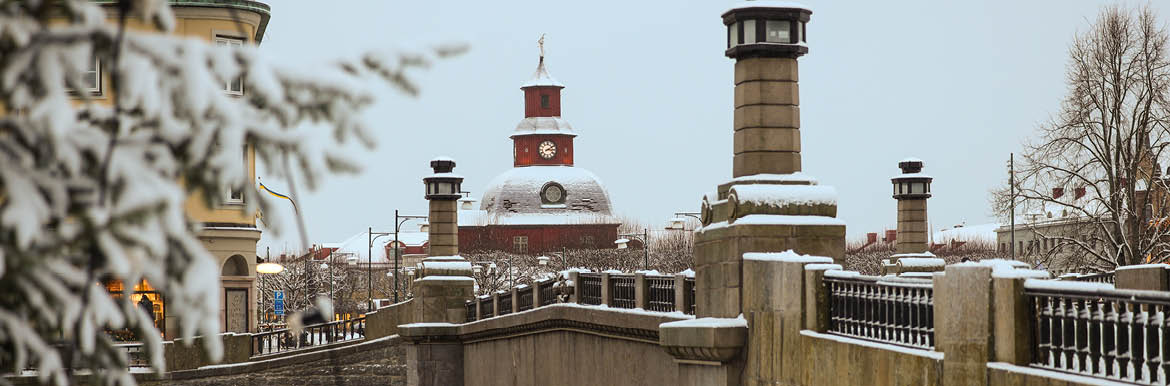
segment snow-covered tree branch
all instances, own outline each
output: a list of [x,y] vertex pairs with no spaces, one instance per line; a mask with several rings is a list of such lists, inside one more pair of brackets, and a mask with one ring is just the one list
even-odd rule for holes
[[[0,2],[0,361],[7,372],[35,366],[42,382],[68,383],[72,356],[77,355],[105,382],[135,383],[126,372],[126,356],[115,348],[105,329],[133,329],[145,341],[154,369],[163,371],[160,339],[150,317],[130,302],[131,285],[124,295],[116,299],[97,283],[112,278],[129,284],[145,279],[166,295],[169,309],[180,321],[179,337],[218,333],[218,268],[215,259],[203,248],[184,209],[185,198],[194,193],[211,206],[222,202],[222,191],[243,190],[250,212],[273,205],[261,199],[240,160],[240,149],[249,148],[280,177],[300,176],[310,189],[326,174],[357,169],[336,148],[353,141],[372,147],[374,135],[358,117],[373,101],[369,80],[376,77],[411,95],[418,91],[406,72],[428,66],[434,59],[459,53],[458,46],[411,54],[374,54],[306,69],[268,62],[254,47],[217,47],[200,40],[169,35],[174,20],[165,0],[119,0],[103,6],[85,1],[17,0]],[[110,103],[96,103],[83,94],[83,75],[96,59],[108,74]],[[241,77],[248,93],[240,98],[223,92],[224,83]],[[335,143],[310,142],[310,130],[328,129]],[[130,19],[139,19],[157,31],[125,28]],[[207,346],[213,359],[221,355],[219,344],[212,339]],[[265,210],[270,219],[280,211]]]

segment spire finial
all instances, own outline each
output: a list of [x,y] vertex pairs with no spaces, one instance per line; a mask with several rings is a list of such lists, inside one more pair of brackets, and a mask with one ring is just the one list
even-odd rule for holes
[[538,45],[540,52],[540,61],[542,64],[545,55],[544,48],[544,42],[545,34],[543,33],[538,41]]

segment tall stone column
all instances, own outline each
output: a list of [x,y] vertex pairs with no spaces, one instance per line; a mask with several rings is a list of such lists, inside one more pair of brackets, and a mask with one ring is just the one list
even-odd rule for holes
[[903,173],[892,178],[893,188],[893,197],[898,201],[897,210],[897,236],[895,248],[896,255],[892,257],[890,264],[895,263],[899,255],[916,254],[921,254],[929,252],[927,214],[927,199],[931,197],[930,185],[933,178],[922,173],[924,166],[924,161],[913,158],[908,158],[899,162],[899,167]]
[[466,315],[465,300],[473,298],[472,265],[458,254],[457,201],[460,197],[462,177],[452,173],[456,163],[449,158],[441,157],[429,162],[435,174],[424,178],[426,197],[429,201],[429,256],[420,263],[419,278],[414,281],[414,316],[416,322],[433,322],[464,323]]
[[733,178],[761,174],[790,174],[801,170],[799,118],[798,66],[796,57],[745,57],[738,59],[735,66],[734,119],[734,141]]

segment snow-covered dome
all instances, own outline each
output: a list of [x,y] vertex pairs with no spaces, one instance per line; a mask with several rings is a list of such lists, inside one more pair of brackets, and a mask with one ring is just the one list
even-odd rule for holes
[[554,214],[559,215],[572,214],[589,215],[593,217],[608,217],[612,214],[610,197],[604,186],[597,176],[587,170],[571,166],[529,166],[513,168],[499,175],[487,186],[481,200],[481,209],[491,216],[507,216],[519,214]]

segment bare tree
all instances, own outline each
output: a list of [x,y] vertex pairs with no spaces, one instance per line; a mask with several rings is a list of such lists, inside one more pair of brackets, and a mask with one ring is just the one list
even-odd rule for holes
[[[1033,227],[1032,231],[1053,246],[1049,251],[1065,251],[1078,259],[1074,264],[1093,269],[1109,269],[1116,266],[1140,263],[1148,257],[1165,258],[1168,228],[1159,226],[1154,220],[1163,217],[1166,185],[1159,172],[1159,160],[1170,139],[1166,127],[1168,86],[1167,31],[1149,7],[1133,10],[1116,6],[1104,8],[1090,29],[1077,37],[1070,47],[1067,74],[1068,92],[1057,115],[1038,129],[1038,138],[1026,144],[1022,164],[1017,168],[1015,201],[1026,213],[1039,210],[1044,218],[1053,211],[1068,215],[1061,227]],[[1013,199],[1006,185],[992,192],[993,207],[1003,219],[1010,216],[1008,208]],[[1077,200],[1067,199],[1065,189],[1084,190],[1085,197]]]

